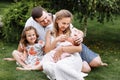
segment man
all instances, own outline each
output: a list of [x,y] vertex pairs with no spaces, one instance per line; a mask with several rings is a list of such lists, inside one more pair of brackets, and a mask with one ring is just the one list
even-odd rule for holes
[[[33,17],[30,17],[27,21],[25,25],[25,27],[30,26],[34,26],[36,28],[39,35],[39,39],[41,39],[45,41],[45,36],[47,31],[51,29],[52,29],[53,25],[53,23],[55,16],[51,14],[46,11],[41,7],[38,6],[38,7],[33,8],[31,15]],[[89,72],[91,71],[91,67],[95,67],[107,65],[108,64],[103,63],[101,60],[100,56],[89,49],[88,48],[88,47],[83,44],[82,45],[82,52],[80,52],[80,54],[82,58],[84,63],[83,62],[83,66],[82,71],[85,72]],[[22,64],[22,61],[20,60],[20,56],[16,53],[13,52],[12,54],[14,58],[18,63]],[[75,42],[79,44],[81,41],[81,40],[79,37]]]

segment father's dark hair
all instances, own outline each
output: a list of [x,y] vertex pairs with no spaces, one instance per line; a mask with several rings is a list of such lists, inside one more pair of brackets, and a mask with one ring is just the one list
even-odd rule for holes
[[38,7],[34,7],[32,10],[32,11],[31,15],[34,20],[36,19],[34,18],[40,18],[42,16],[43,12],[44,11],[46,11],[40,6],[36,6]]

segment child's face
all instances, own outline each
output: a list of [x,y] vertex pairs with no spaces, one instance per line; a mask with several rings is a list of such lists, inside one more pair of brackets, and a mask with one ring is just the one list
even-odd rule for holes
[[71,18],[63,18],[57,21],[59,27],[59,31],[63,32],[64,31],[68,28],[71,22]]
[[27,41],[30,43],[28,44],[34,44],[37,38],[36,35],[35,31],[32,29],[30,30],[25,32]]

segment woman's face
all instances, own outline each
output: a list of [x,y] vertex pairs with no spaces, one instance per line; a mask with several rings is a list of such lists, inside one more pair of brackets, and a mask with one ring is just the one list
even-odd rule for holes
[[30,43],[28,44],[34,44],[37,38],[36,35],[35,30],[31,29],[31,30],[25,32],[27,41]]
[[59,32],[63,32],[64,31],[69,27],[71,22],[71,18],[67,17],[69,18],[63,18],[59,20],[57,20],[57,23],[59,28]]

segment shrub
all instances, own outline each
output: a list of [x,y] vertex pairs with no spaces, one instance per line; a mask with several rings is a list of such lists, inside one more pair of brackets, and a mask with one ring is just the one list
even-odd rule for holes
[[3,22],[4,24],[2,30],[2,35],[4,40],[8,42],[18,42],[20,37],[20,35],[24,27],[24,24],[29,16],[29,12],[31,11],[29,11],[31,7],[29,6],[31,6],[30,3],[20,2],[16,2],[18,3],[13,3],[12,6],[7,9],[5,14],[3,16]]
[[[32,0],[28,1],[30,0],[22,0],[22,1],[14,3],[13,4],[12,6],[7,9],[5,15],[3,15],[3,22],[4,24],[2,30],[2,34],[4,41],[9,42],[18,42],[20,38],[21,33],[24,27],[24,25],[26,21],[30,16],[31,9],[36,6],[40,6],[40,5],[45,8],[48,7],[49,9],[49,4],[48,2],[43,0],[39,1],[35,0],[37,1]],[[48,8],[47,10],[49,11]]]

